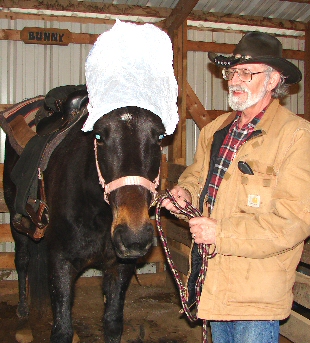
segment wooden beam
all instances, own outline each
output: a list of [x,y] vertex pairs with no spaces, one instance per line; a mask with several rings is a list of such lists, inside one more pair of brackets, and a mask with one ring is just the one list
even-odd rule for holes
[[189,84],[190,83],[187,83],[186,92],[186,101],[187,103],[186,108],[187,112],[192,118],[193,119],[200,130],[207,124],[212,120],[209,115],[208,112],[201,103],[199,99]]
[[[74,7],[74,12],[108,14],[112,15],[135,16],[159,18],[166,18],[170,16],[173,11],[169,8],[159,7],[141,6],[121,5],[103,4],[99,2],[88,2],[73,0],[43,0],[39,1],[31,0],[0,0],[0,6],[4,9],[16,8],[41,10],[62,11],[68,11],[71,13]],[[272,18],[266,18],[255,16],[229,15],[222,13],[215,13],[193,10],[189,15],[187,19],[194,21],[201,21],[228,24],[234,24],[254,26],[301,31],[305,30],[306,23],[298,21],[294,21]],[[16,14],[13,12],[0,12],[1,16],[6,15],[10,18],[22,14]],[[55,16],[54,14],[49,18],[54,18],[55,21],[60,21],[61,14]],[[72,16],[65,16],[65,20],[70,21],[74,21],[76,17]],[[78,19],[83,21],[88,20],[101,20],[103,19],[85,18],[78,17]],[[46,20],[47,15],[38,14],[38,17]],[[29,14],[32,18],[34,14]],[[184,0],[185,5],[188,3]]]
[[[227,110],[205,110],[210,118],[211,120],[212,121],[221,115],[228,112]],[[189,111],[187,111],[187,117],[185,118],[189,119],[193,119],[193,118]],[[199,127],[199,126],[197,123],[196,125]]]
[[[306,23],[298,21],[293,21],[281,19],[273,18],[267,18],[255,16],[248,16],[228,14],[219,13],[215,13],[199,11],[192,11],[190,15],[188,16],[188,20],[197,21],[201,21],[218,23],[230,25],[232,24],[263,27],[279,29],[283,29],[301,31],[305,30]],[[223,30],[225,27],[223,24]]]
[[177,4],[172,11],[165,21],[164,26],[168,33],[170,35],[181,26],[183,22],[185,22],[188,16],[191,12],[198,2],[200,0],[179,0]]
[[310,342],[310,331],[309,329],[310,325],[310,321],[309,319],[294,311],[293,310],[289,318],[284,324],[280,326],[280,334],[292,341],[292,342],[303,343]]
[[14,242],[14,239],[13,239],[10,227],[10,224],[0,224],[0,243]]
[[0,213],[8,213],[9,211],[7,207],[4,199],[4,195],[2,187],[1,186],[0,193]]
[[14,270],[15,268],[15,264],[14,260],[15,254],[14,252],[1,252],[0,255],[0,270]]
[[[221,44],[212,42],[194,41],[188,40],[187,45],[187,46],[188,51],[197,51],[210,52],[210,51],[218,53],[228,54],[232,54],[233,50],[234,50],[235,46],[234,44]],[[295,50],[283,49],[283,57],[287,59],[291,59],[304,60],[305,58],[306,53],[303,51]]]
[[115,23],[115,19],[105,19],[97,17],[75,16],[73,14],[69,16],[64,16],[63,12],[59,12],[59,15],[52,15],[41,13],[36,14],[34,13],[27,13],[13,12],[10,10],[2,10],[0,13],[0,19],[6,19],[11,21],[16,20],[20,20],[52,22],[66,22],[84,24],[103,24],[112,25]]
[[185,21],[177,31],[173,31],[172,39],[174,52],[174,68],[175,74],[178,84],[178,104],[179,122],[173,137],[173,142],[172,146],[169,146],[169,161],[181,164],[185,164],[186,158],[186,96],[187,74],[187,50],[186,46],[187,38],[187,26]]
[[310,276],[297,272],[296,275],[296,279],[293,290],[294,296],[294,301],[300,305],[309,309],[310,309]]
[[172,183],[174,185],[176,185],[178,181],[178,179],[182,172],[185,170],[186,166],[184,165],[182,165],[171,163],[168,162],[167,165],[168,173],[167,177],[168,181]]
[[310,1],[308,0],[278,0],[280,1],[291,2],[295,3],[310,4]]
[[0,112],[4,111],[14,105],[8,104],[0,104]]
[[169,247],[172,260],[174,261],[175,267],[177,270],[178,271],[185,275],[187,275],[189,267],[188,257],[189,256],[178,249],[175,248],[171,246]]
[[42,0],[38,1],[34,0],[0,0],[0,7],[5,8],[15,8],[28,9],[72,12],[72,11],[80,13],[93,13],[117,15],[140,16],[145,17],[166,18],[171,13],[171,9],[161,7],[161,8],[145,6],[117,5],[95,2],[71,0]]
[[303,263],[308,264],[310,265],[310,239],[308,239],[305,243],[302,255],[301,260]]
[[169,239],[172,239],[189,247],[191,247],[192,242],[192,238],[189,230],[189,226],[186,228],[180,226],[173,222],[166,219],[165,218],[164,225],[165,225],[167,234],[166,234]]
[[303,79],[304,85],[304,110],[305,116],[303,117],[307,120],[310,120],[310,68],[310,25],[308,24],[306,28],[305,35],[305,50],[304,71],[304,75]]
[[[194,51],[207,52],[212,51],[217,53],[230,54],[234,51],[235,45],[233,44],[221,44],[212,42],[208,42],[187,40],[186,47],[187,51]],[[75,33],[71,32],[71,43],[76,44],[94,44],[99,35],[100,34],[79,33]],[[0,29],[0,40],[6,40],[21,41],[21,30],[7,29]],[[283,57],[290,59],[305,60],[305,52],[303,51],[284,49],[283,52]]]

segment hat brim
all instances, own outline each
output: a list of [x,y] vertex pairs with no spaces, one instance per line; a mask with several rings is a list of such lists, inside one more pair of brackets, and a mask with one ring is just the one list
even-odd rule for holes
[[285,83],[290,84],[294,84],[300,82],[302,79],[302,75],[300,70],[292,63],[284,58],[267,56],[263,56],[256,58],[250,58],[246,59],[236,58],[233,56],[226,57],[226,56],[216,54],[209,51],[208,56],[211,62],[220,67],[225,68],[229,68],[241,64],[246,64],[261,63],[270,66],[281,73],[285,78]]

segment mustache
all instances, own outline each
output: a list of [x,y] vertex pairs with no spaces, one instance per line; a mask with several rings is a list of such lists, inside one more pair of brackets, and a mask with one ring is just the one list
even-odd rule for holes
[[241,85],[232,85],[228,87],[230,93],[234,92],[235,91],[239,91],[249,93],[249,90]]

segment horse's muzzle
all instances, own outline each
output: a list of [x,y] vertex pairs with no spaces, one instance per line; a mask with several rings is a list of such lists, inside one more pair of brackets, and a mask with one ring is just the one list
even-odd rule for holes
[[135,259],[143,256],[147,253],[153,242],[153,238],[154,230],[153,226],[150,222],[146,222],[141,228],[133,230],[126,224],[118,224],[114,229],[112,239],[115,250],[118,257],[125,259]]

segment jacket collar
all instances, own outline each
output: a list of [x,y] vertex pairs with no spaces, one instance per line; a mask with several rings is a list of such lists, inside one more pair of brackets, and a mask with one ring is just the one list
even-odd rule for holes
[[[262,118],[259,122],[255,128],[255,132],[256,130],[260,130],[263,132],[267,132],[274,121],[277,111],[278,107],[280,106],[279,101],[278,99],[273,99]],[[224,128],[228,125],[232,123],[236,116],[237,111],[234,111],[229,113],[227,117],[217,129],[217,131],[218,131]]]
[[280,106],[279,101],[278,99],[273,99],[273,101],[271,102],[262,118],[257,125],[255,129],[256,130],[260,130],[267,133],[272,125],[275,119],[278,107]]

